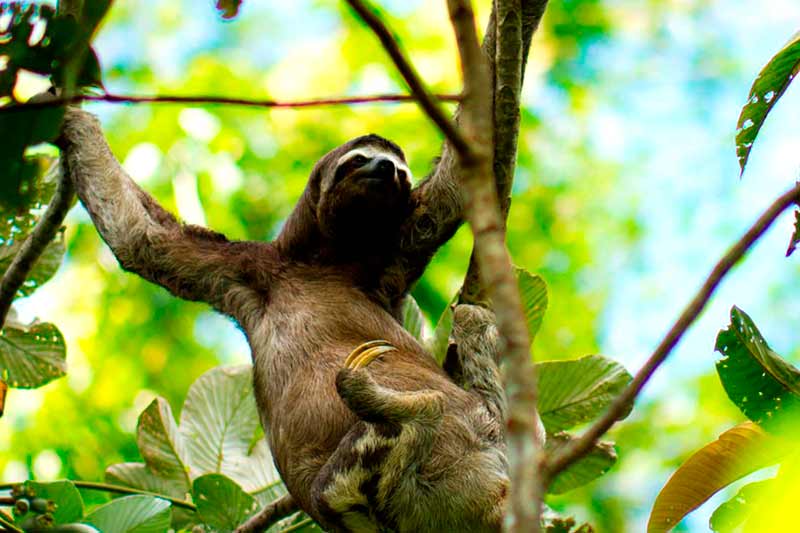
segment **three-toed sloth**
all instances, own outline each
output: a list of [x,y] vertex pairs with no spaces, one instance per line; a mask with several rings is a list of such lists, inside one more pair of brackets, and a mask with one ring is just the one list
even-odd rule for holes
[[[329,531],[495,531],[501,528],[508,482],[503,433],[505,406],[496,363],[495,332],[491,312],[479,307],[457,306],[448,368],[458,369],[447,374],[396,319],[398,304],[422,270],[405,271],[400,249],[407,228],[426,192],[426,180],[413,190],[403,152],[397,145],[376,135],[360,136],[329,152],[316,163],[302,195],[274,243],[232,241],[211,230],[180,223],[126,175],[112,155],[96,119],[84,111],[68,109],[60,142],[64,167],[98,230],[123,267],[185,299],[205,301],[240,324],[250,343],[254,365],[254,386],[259,412],[279,471],[295,502]],[[449,185],[448,205],[438,207],[452,219],[461,218],[457,185]],[[423,265],[443,241],[425,247]]]

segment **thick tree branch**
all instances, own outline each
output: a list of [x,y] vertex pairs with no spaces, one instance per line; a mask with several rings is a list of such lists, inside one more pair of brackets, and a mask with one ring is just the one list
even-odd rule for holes
[[287,494],[272,502],[236,529],[233,533],[259,533],[265,531],[271,526],[290,514],[299,510],[297,505],[291,495]]
[[[508,215],[511,201],[511,191],[517,155],[520,110],[520,93],[532,37],[539,25],[548,0],[523,0],[515,3],[511,10],[505,3],[495,3],[493,14],[502,8],[493,18],[483,44],[484,53],[490,58],[494,58],[494,129],[495,135],[494,172],[504,223]],[[488,298],[480,283],[476,260],[473,252],[459,297],[460,303],[466,303],[488,305]]]
[[781,196],[771,205],[765,211],[750,228],[728,251],[715,266],[695,296],[682,313],[652,354],[627,387],[614,401],[605,414],[592,425],[582,436],[549,460],[545,469],[550,478],[561,472],[587,453],[600,437],[609,430],[630,406],[644,386],[669,355],[689,327],[698,317],[722,280],[783,211],[791,206],[800,202],[800,182],[796,186]]
[[[200,104],[223,105],[263,108],[304,108],[343,105],[352,105],[372,103],[409,103],[416,102],[416,97],[412,95],[390,94],[344,97],[338,97],[293,101],[284,101],[268,99],[253,99],[217,96],[191,95],[157,95],[143,96],[106,93],[102,95],[76,95],[26,103],[14,106],[0,107],[0,113],[11,113],[21,110],[30,110],[86,102],[99,102],[129,104],[157,104],[161,103],[182,104]],[[443,95],[431,95],[434,99],[445,102],[457,102],[462,98],[458,95],[445,94]]]
[[[488,64],[480,49],[471,4],[468,0],[447,0],[461,59],[464,80],[463,125],[468,138],[475,141],[475,160],[461,159],[463,188],[465,200],[465,214],[474,233],[474,251],[483,286],[494,305],[500,342],[500,351],[507,362],[506,389],[509,405],[506,438],[508,449],[511,483],[511,498],[506,522],[510,531],[539,531],[541,498],[538,467],[540,461],[542,437],[536,408],[537,388],[535,373],[530,354],[530,342],[517,286],[505,240],[504,220],[498,199],[493,170],[492,113],[491,77]],[[501,23],[520,9],[519,2],[500,0],[497,7],[496,22]]]

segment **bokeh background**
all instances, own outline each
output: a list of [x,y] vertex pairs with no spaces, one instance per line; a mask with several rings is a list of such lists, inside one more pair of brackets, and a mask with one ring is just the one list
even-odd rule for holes
[[[800,156],[800,87],[791,87],[763,128],[744,177],[740,180],[733,141],[737,115],[760,68],[800,27],[800,3],[784,0],[553,0],[533,44],[525,81],[519,163],[509,224],[510,246],[516,263],[544,277],[550,289],[550,306],[533,350],[538,361],[599,353],[618,359],[633,372],[645,359],[719,257],[769,203],[798,179]],[[80,206],[67,219],[68,256],[56,277],[18,308],[23,318],[38,317],[59,325],[68,342],[69,375],[35,391],[10,390],[7,413],[0,421],[0,480],[71,478],[99,480],[107,464],[139,459],[133,434],[138,414],[157,393],[179,408],[189,384],[213,365],[249,362],[247,343],[234,325],[202,305],[182,302],[120,269]],[[186,221],[208,225],[238,239],[272,239],[301,191],[313,162],[330,148],[371,130],[403,145],[417,179],[425,175],[440,148],[440,135],[412,104],[295,110],[93,104],[86,107],[101,116],[112,149],[132,176]],[[129,0],[115,3],[96,40],[108,91],[133,94],[198,94],[287,99],[403,91],[403,85],[373,37],[340,2],[331,0],[245,1],[239,18],[223,23],[210,0]],[[783,257],[792,227],[787,213],[735,271],[644,394],[632,416],[613,432],[621,459],[610,473],[591,485],[550,501],[554,507],[591,522],[602,532],[642,531],[656,492],[686,456],[744,417],[727,400],[714,371],[714,341],[734,303],[751,315],[776,351],[800,363],[800,261]],[[444,1],[382,0],[381,7],[424,78],[439,92],[458,91],[458,66]],[[433,322],[460,285],[469,253],[470,235],[464,228],[440,253],[413,293]],[[724,493],[689,517],[678,531],[707,531],[707,518]],[[491,2],[477,1],[483,27]]]

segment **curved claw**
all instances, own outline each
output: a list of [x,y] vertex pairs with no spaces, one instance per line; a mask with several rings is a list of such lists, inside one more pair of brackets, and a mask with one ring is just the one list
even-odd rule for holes
[[396,350],[396,348],[387,341],[383,340],[377,340],[364,343],[355,348],[347,357],[344,363],[344,367],[353,370],[365,367],[383,354]]

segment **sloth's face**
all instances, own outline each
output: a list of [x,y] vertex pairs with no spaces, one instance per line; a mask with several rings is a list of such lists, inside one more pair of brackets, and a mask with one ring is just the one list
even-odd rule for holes
[[318,209],[319,220],[324,232],[332,236],[348,235],[353,238],[382,235],[397,228],[409,212],[411,181],[410,171],[403,156],[378,144],[356,145],[338,158],[332,168],[322,179]]

